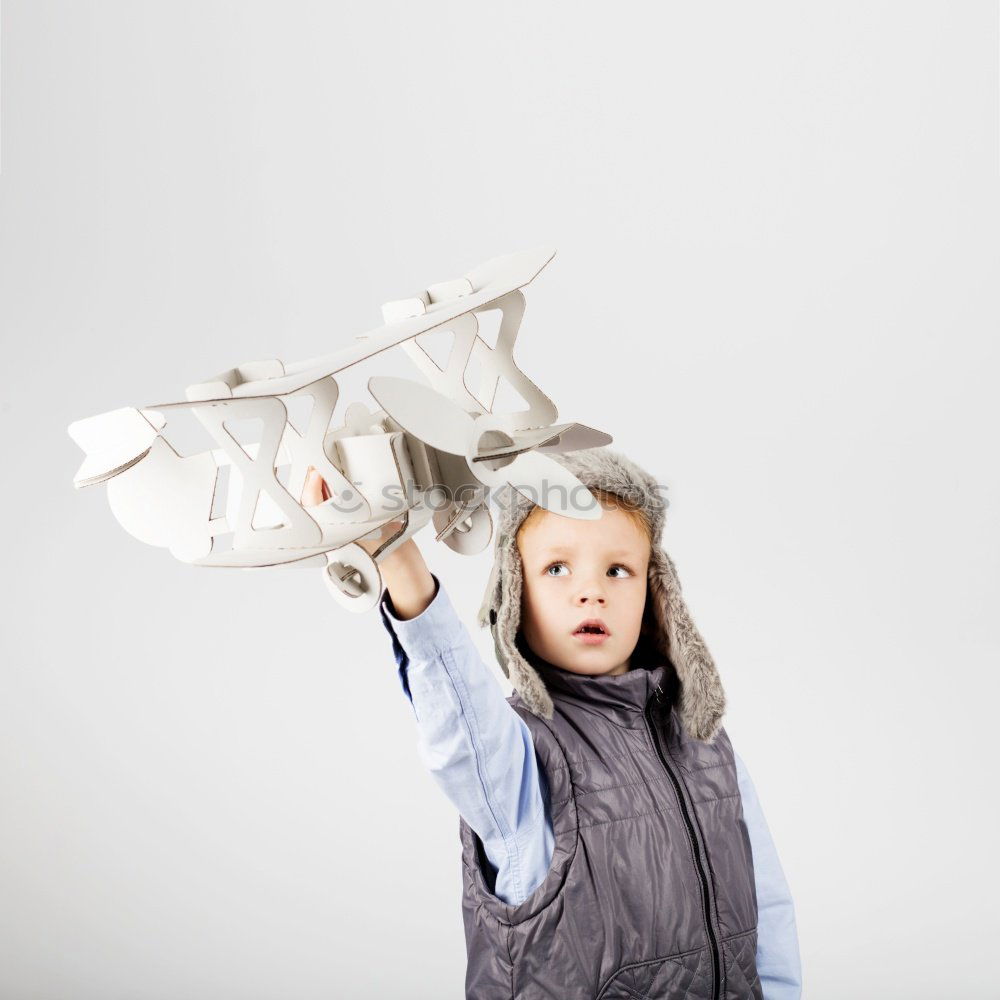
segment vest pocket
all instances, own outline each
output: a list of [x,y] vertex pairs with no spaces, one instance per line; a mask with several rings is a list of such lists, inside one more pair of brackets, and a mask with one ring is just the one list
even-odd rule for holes
[[631,963],[622,966],[603,987],[596,1000],[647,1000],[654,997],[658,1000],[709,1000],[712,995],[712,963],[709,949],[705,947],[682,955]]

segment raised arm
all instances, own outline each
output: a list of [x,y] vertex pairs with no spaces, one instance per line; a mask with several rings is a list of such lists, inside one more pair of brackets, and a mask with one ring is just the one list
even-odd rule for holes
[[[411,538],[379,563],[387,588],[378,608],[384,625],[391,637],[401,686],[411,703],[417,727],[419,756],[443,791],[484,844],[486,855],[496,872],[495,894],[506,902],[517,905],[546,877],[554,844],[546,809],[548,792],[543,771],[539,768],[529,729],[504,696],[496,678],[486,666],[438,580],[429,571],[415,542]],[[329,495],[324,481],[315,472],[307,478],[302,503],[320,503]],[[369,551],[376,549],[382,538],[359,541]],[[397,529],[398,521],[384,527],[383,538]]]
[[484,663],[437,577],[432,577],[437,590],[428,607],[413,619],[401,620],[394,614],[395,597],[387,592],[379,606],[383,622],[392,639],[401,685],[411,702],[418,731],[418,749],[423,763],[472,829],[478,834],[496,874],[495,895],[516,906],[545,878],[553,848],[552,832],[545,813],[547,790],[527,726],[505,698],[496,679]]
[[742,760],[734,751],[738,781],[744,817],[750,835],[758,909],[758,925],[756,963],[761,982],[764,1000],[800,1000],[802,989],[802,976],[794,904],[753,784]]

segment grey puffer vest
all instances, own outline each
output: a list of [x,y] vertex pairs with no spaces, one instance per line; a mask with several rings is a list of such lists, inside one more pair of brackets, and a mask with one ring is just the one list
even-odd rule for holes
[[553,718],[544,720],[529,710],[516,692],[507,699],[529,727],[548,789],[555,843],[549,874],[522,904],[510,906],[493,894],[494,876],[478,836],[460,817],[463,872],[463,916],[468,957],[465,995],[482,1000],[763,1000],[755,963],[757,906],[750,841],[743,815],[731,743],[723,727],[711,744],[688,736],[675,710],[677,678],[672,666],[638,666],[619,676],[587,677],[542,662],[538,667],[554,703]]

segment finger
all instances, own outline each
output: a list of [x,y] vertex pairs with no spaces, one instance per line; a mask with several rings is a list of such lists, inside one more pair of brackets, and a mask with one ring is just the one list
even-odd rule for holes
[[310,471],[308,471],[302,493],[300,503],[304,506],[313,506],[322,502],[323,498],[322,493],[321,478],[314,468],[310,467]]

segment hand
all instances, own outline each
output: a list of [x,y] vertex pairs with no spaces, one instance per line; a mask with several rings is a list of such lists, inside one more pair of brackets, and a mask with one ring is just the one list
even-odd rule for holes
[[[328,485],[314,466],[309,466],[302,493],[300,503],[306,507],[316,506],[329,499],[332,495]],[[357,544],[363,548],[371,555],[383,544],[386,539],[391,537],[399,531],[403,524],[403,520],[393,520],[382,525],[377,536],[357,540]],[[406,542],[386,558],[386,562],[407,544]]]
[[[429,604],[435,593],[435,583],[419,549],[411,537],[397,547],[380,561],[379,566],[397,616],[404,620],[414,617],[422,612]],[[315,506],[330,498],[331,493],[327,484],[315,467],[309,466],[300,502],[304,506]],[[381,525],[378,536],[358,539],[357,543],[371,555],[387,538],[395,534],[403,524],[403,520],[394,520]]]

